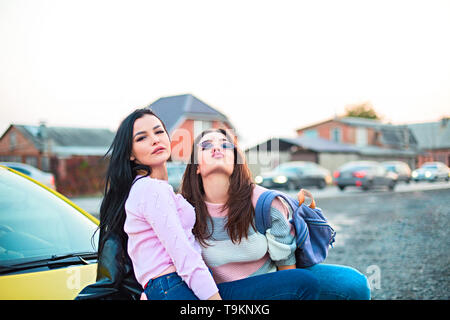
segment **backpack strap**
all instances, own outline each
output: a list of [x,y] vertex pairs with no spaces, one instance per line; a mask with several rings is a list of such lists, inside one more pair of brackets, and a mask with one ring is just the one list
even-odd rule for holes
[[285,194],[281,192],[274,190],[267,190],[260,195],[257,201],[255,208],[255,223],[257,231],[264,235],[267,229],[271,228],[272,221],[270,213],[270,209],[273,201],[276,197],[281,197],[286,201],[293,211],[295,211],[295,208],[299,206],[298,202]]

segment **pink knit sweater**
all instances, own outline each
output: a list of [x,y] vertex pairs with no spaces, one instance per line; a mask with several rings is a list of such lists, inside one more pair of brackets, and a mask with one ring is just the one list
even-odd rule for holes
[[201,256],[201,248],[192,233],[192,229],[195,223],[195,210],[181,195],[176,195],[171,187],[166,181],[145,177],[137,180],[132,187],[125,205],[126,217],[124,229],[128,236],[128,253],[132,261],[135,275],[139,283],[144,287],[148,281],[164,271],[176,271],[199,299],[206,299],[217,293],[218,289],[210,273]]

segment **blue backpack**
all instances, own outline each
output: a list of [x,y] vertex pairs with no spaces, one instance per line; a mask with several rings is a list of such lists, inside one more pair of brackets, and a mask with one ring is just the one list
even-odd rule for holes
[[284,199],[292,209],[293,216],[290,222],[295,226],[296,240],[297,248],[295,252],[297,268],[309,267],[324,261],[327,255],[329,246],[334,243],[336,233],[323,215],[321,209],[315,207],[314,201],[309,207],[283,193],[273,190],[269,190],[261,194],[257,202],[255,209],[255,222],[258,233],[265,234],[266,230],[271,228],[271,219],[270,210],[272,202],[276,196]]

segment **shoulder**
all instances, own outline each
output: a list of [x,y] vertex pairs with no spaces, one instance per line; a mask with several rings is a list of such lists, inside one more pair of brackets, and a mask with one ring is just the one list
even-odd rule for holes
[[134,182],[130,190],[129,197],[136,200],[143,200],[147,199],[151,194],[164,195],[174,195],[173,188],[165,181],[160,180],[149,177],[138,177]]
[[[271,205],[272,209],[271,211],[273,211],[273,209],[282,213],[286,216],[288,216],[289,212],[288,206],[278,198],[275,198]],[[254,187],[252,195],[252,202],[254,207],[255,207],[259,197],[266,191],[268,191],[269,190],[261,186],[255,184]]]
[[136,180],[133,184],[125,204],[125,209],[129,211],[146,215],[153,212],[159,212],[166,209],[172,209],[175,205],[176,201],[173,189],[166,181],[155,179],[148,177],[144,177]]

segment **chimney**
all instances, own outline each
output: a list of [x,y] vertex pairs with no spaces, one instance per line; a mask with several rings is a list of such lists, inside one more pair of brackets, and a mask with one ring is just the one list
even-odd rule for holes
[[44,154],[48,153],[49,149],[49,145],[47,128],[46,123],[45,121],[40,121],[38,130],[37,135],[41,142],[41,150]]
[[39,127],[37,135],[40,139],[44,140],[47,139],[47,131],[46,122],[44,121],[40,121],[39,123]]

